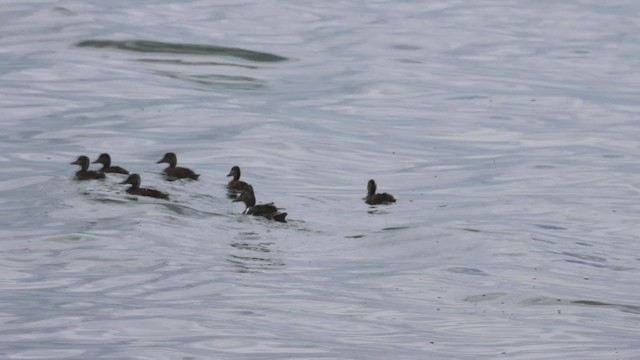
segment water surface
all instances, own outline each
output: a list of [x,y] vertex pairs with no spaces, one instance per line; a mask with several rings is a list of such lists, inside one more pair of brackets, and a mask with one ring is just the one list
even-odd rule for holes
[[[639,243],[638,109],[639,5],[631,1],[606,2],[448,1],[306,2],[274,0],[257,2],[158,1],[91,3],[72,1],[59,3],[6,1],[0,11],[0,105],[3,111],[0,139],[0,289],[0,353],[4,359],[551,359],[636,359],[640,353]],[[171,202],[126,195],[117,174],[102,181],[78,182],[71,179],[77,168],[67,164],[83,153],[93,158],[109,151],[115,164],[140,173],[144,185],[171,193]],[[253,184],[259,202],[274,201],[289,213],[286,225],[240,215],[242,206],[226,197],[226,175],[233,164],[241,166],[244,180]],[[201,173],[200,181],[165,182],[156,163],[167,150],[177,152],[179,164]],[[370,177],[399,200],[396,205],[369,207],[362,201]]]

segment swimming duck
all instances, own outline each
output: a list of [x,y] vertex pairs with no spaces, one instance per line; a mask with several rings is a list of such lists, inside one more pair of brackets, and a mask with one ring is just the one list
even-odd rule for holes
[[103,164],[103,167],[97,171],[104,173],[110,173],[129,174],[129,171],[128,171],[121,167],[117,166],[111,166],[111,160],[110,155],[106,153],[99,154],[99,158],[92,162],[94,163],[98,163]]
[[88,170],[90,163],[90,159],[86,156],[83,155],[78,157],[76,161],[69,163],[73,165],[77,165],[81,166],[81,170],[80,170],[75,173],[75,179],[78,180],[105,179],[105,174],[100,172]]
[[286,222],[285,218],[288,214],[285,212],[280,212],[276,206],[272,203],[264,204],[260,204],[256,205],[256,201],[253,189],[251,185],[248,185],[247,189],[243,191],[239,197],[232,202],[245,202],[246,208],[242,214],[246,214],[265,217],[269,219],[275,220],[281,222]]
[[233,176],[233,179],[227,184],[227,188],[230,190],[234,190],[241,191],[247,190],[249,188],[249,184],[243,181],[239,180],[241,173],[240,168],[237,166],[233,166],[227,176]]
[[374,180],[370,179],[368,182],[367,188],[368,192],[364,202],[371,205],[386,204],[393,203],[397,200],[391,195],[387,193],[376,193],[377,186]]
[[171,179],[176,179],[187,178],[197,180],[199,175],[190,169],[176,166],[177,162],[177,158],[175,153],[171,152],[165,154],[163,158],[156,163],[167,163],[170,165],[162,171]]
[[134,173],[134,174],[129,175],[127,179],[120,184],[130,184],[131,186],[126,191],[127,193],[135,195],[145,196],[164,199],[169,199],[169,194],[153,189],[147,188],[140,188],[141,179],[139,175]]

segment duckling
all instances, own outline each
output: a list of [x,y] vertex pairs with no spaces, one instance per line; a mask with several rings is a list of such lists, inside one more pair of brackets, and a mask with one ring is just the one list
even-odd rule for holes
[[77,165],[81,166],[81,170],[80,170],[75,173],[75,179],[78,180],[105,179],[105,174],[100,172],[88,170],[90,163],[90,159],[86,156],[83,155],[78,157],[76,161],[69,163],[73,165]]
[[280,212],[279,210],[273,203],[261,204],[256,205],[256,201],[253,189],[251,185],[248,185],[248,188],[244,191],[241,194],[237,199],[233,200],[233,202],[245,202],[246,208],[243,213],[248,215],[261,216],[274,220],[281,222],[286,222],[285,218],[288,214],[285,212]]
[[170,152],[165,154],[163,158],[156,163],[167,163],[170,165],[162,171],[168,176],[170,180],[177,179],[187,178],[197,180],[200,174],[196,174],[193,170],[187,168],[181,167],[176,167],[177,161],[176,153]]
[[127,179],[120,184],[130,184],[131,186],[125,191],[128,193],[134,195],[146,196],[151,197],[165,199],[169,199],[169,194],[154,189],[146,188],[140,188],[141,179],[139,175],[134,173],[134,174],[129,175]]
[[129,171],[121,167],[117,166],[111,166],[111,160],[110,155],[106,153],[99,154],[99,158],[92,162],[94,163],[98,163],[103,164],[103,167],[97,171],[104,173],[110,173],[129,174]]
[[377,186],[374,180],[370,179],[368,182],[367,188],[368,192],[364,202],[371,205],[386,204],[393,203],[397,200],[391,195],[387,193],[376,193]]
[[234,191],[244,191],[248,189],[249,188],[249,184],[243,181],[239,180],[241,173],[239,166],[233,166],[230,171],[227,177],[232,176],[234,176],[232,180],[228,182],[227,187],[229,190]]

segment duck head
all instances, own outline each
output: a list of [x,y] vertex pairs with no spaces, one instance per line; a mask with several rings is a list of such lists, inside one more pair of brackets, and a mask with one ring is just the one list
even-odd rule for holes
[[139,188],[141,181],[141,179],[139,175],[137,174],[132,174],[128,176],[127,179],[120,183],[121,184],[128,184],[132,185],[132,188]]
[[172,152],[167,152],[162,159],[157,162],[157,164],[164,163],[168,163],[170,167],[175,167],[177,163],[177,158],[176,154]]
[[104,167],[110,167],[111,161],[110,155],[106,153],[103,153],[99,155],[99,157],[92,163],[99,163],[104,165]]
[[241,172],[239,166],[233,166],[230,171],[227,177],[233,176],[233,180],[237,180],[240,178],[241,174]]
[[90,163],[90,161],[88,157],[83,155],[81,156],[79,156],[76,161],[69,163],[73,165],[77,165],[81,166],[82,170],[80,171],[87,171],[89,167]]

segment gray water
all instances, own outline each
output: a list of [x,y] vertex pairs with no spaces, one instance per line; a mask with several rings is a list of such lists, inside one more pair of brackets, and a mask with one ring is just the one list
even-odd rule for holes
[[[0,226],[0,358],[13,359],[640,359],[640,187],[639,162],[640,4],[636,1],[317,1],[3,1],[0,10]],[[171,201],[129,196],[115,174],[102,181],[74,182],[72,161],[81,154],[94,158],[109,151],[115,164],[141,174],[143,185],[170,192]],[[289,213],[286,225],[241,215],[244,206],[230,201],[224,188],[232,165],[241,165],[244,180],[253,184],[259,202],[273,201]],[[179,163],[201,173],[200,181],[164,181],[158,161],[167,150],[177,152]],[[399,200],[395,205],[368,207],[363,201],[369,177]]]

